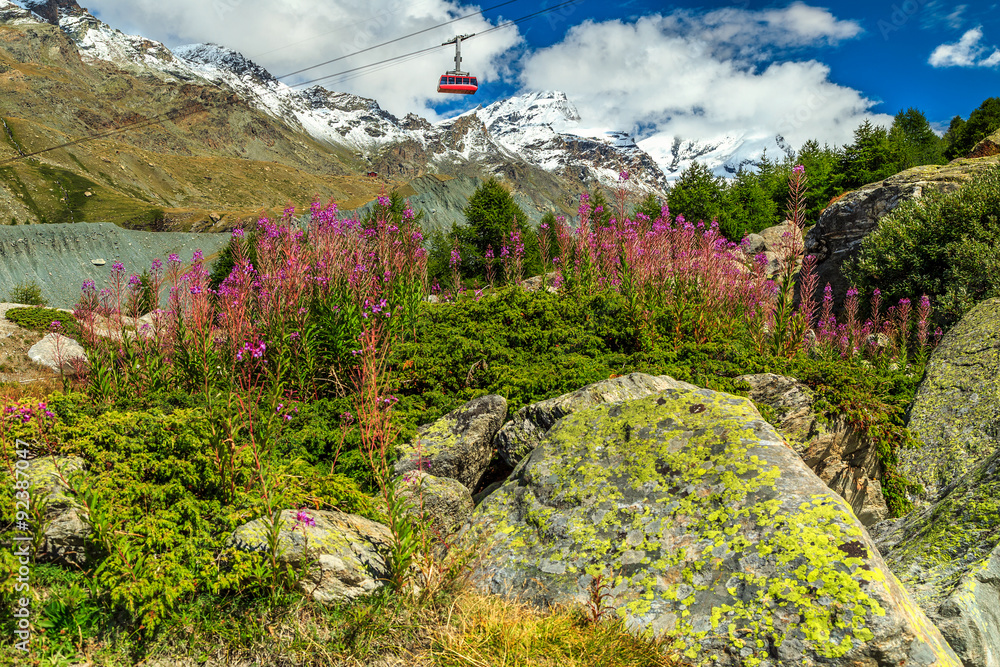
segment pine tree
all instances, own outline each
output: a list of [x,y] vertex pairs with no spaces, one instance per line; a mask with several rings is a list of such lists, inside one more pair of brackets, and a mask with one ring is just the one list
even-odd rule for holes
[[518,205],[506,187],[494,178],[490,178],[477,188],[464,210],[467,225],[456,230],[462,257],[461,270],[463,277],[475,278],[481,281],[485,278],[485,257],[488,248],[492,247],[494,255],[499,258],[502,246],[510,245],[510,234],[516,228],[519,232],[525,249],[524,275],[529,276],[541,271],[537,236],[528,224],[528,216]]
[[942,141],[933,131],[924,114],[915,108],[911,107],[905,111],[901,111],[895,116],[893,124],[889,132],[890,143],[894,144],[894,149],[901,157],[897,166],[900,171],[915,166],[930,164],[940,164],[945,162],[942,150]]
[[675,216],[682,215],[688,222],[695,223],[702,220],[707,224],[724,212],[724,181],[715,177],[707,167],[697,162],[692,162],[673,185],[668,194],[668,202],[671,215]]

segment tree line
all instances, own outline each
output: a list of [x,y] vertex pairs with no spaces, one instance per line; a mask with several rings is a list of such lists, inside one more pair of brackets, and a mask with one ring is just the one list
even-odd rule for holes
[[[968,154],[979,141],[1000,128],[1000,98],[988,98],[965,119],[955,116],[943,138],[936,135],[923,112],[913,107],[898,112],[888,128],[867,120],[854,131],[852,143],[842,146],[821,145],[815,140],[806,141],[795,155],[773,159],[765,153],[755,164],[741,167],[732,179],[716,177],[706,165],[693,161],[672,185],[665,202],[651,193],[631,209],[631,216],[644,215],[656,220],[665,204],[674,218],[680,215],[692,222],[717,220],[722,234],[735,243],[747,235],[785,221],[789,178],[796,163],[804,166],[807,174],[806,223],[814,225],[823,209],[843,193],[886,178],[914,166],[943,163]],[[465,209],[465,225],[454,224],[449,232],[433,235],[430,241],[429,276],[444,286],[453,273],[453,253],[457,250],[461,280],[468,285],[486,284],[489,264],[498,264],[502,247],[510,243],[510,232],[516,229],[524,246],[524,276],[540,273],[542,266],[538,232],[549,234],[549,248],[556,247],[554,214],[547,213],[537,231],[530,226],[528,217],[501,182],[490,178],[477,189]],[[591,194],[592,224],[606,223],[614,213],[605,193],[597,190]],[[394,200],[395,207],[402,209],[402,201]]]

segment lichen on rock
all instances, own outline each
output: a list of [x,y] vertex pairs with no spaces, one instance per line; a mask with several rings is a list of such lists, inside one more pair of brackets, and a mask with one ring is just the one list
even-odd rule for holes
[[594,406],[562,418],[500,488],[478,505],[463,538],[493,536],[494,544],[476,571],[480,588],[542,605],[583,603],[593,576],[612,576],[611,605],[631,630],[670,635],[675,649],[698,665],[816,665],[823,659],[868,660],[864,664],[958,665],[953,653],[887,570],[850,508],[815,476],[746,399],[707,390],[670,389],[635,401]]
[[910,410],[908,427],[923,444],[920,448],[900,449],[899,454],[899,474],[923,486],[923,493],[915,494],[912,499],[917,504],[934,502],[945,488],[973,469],[997,450],[997,438],[1000,431],[1000,297],[981,302],[963,317],[942,339],[931,355],[922,381]]

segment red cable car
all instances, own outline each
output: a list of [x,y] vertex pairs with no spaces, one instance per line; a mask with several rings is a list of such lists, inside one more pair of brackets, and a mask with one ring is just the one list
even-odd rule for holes
[[475,94],[478,89],[477,77],[470,76],[468,72],[461,71],[461,53],[460,49],[461,41],[474,35],[461,35],[443,44],[450,44],[454,43],[456,46],[455,69],[447,72],[441,76],[437,88],[437,92],[441,93],[462,94]]

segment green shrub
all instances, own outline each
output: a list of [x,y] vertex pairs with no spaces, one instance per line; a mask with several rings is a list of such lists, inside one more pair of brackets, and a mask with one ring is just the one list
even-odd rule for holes
[[976,177],[962,189],[950,194],[930,194],[920,199],[908,201],[880,220],[878,227],[864,239],[856,262],[844,268],[848,276],[857,286],[868,289],[879,288],[885,301],[892,304],[904,297],[912,299],[922,294],[931,296],[941,323],[946,325],[956,320],[978,302],[1000,294],[1000,248],[995,241],[1000,235],[1000,167],[994,167]]
[[5,313],[6,319],[24,328],[45,333],[52,332],[52,323],[56,321],[61,322],[57,331],[72,338],[79,338],[82,332],[78,323],[72,314],[54,309],[38,307],[30,308],[12,308]]
[[8,302],[13,303],[36,306],[46,306],[48,303],[47,299],[43,296],[41,288],[36,281],[18,283],[9,291]]

